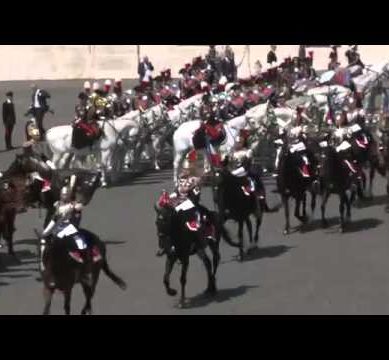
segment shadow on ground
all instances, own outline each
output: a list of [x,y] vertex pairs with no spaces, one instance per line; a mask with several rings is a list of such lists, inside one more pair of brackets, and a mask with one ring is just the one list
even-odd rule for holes
[[158,172],[156,171],[149,171],[145,174],[139,175],[141,174],[133,174],[129,173],[129,174],[123,176],[112,184],[110,188],[124,187],[132,185],[149,185],[162,183],[167,181],[172,180],[172,173],[170,169],[168,170],[162,170]]
[[222,303],[244,295],[250,290],[253,289],[258,288],[258,286],[247,286],[243,285],[236,288],[227,289],[223,289],[219,290],[215,296],[209,296],[202,294],[196,296],[190,299],[185,309],[191,309],[195,308],[204,307],[212,303]]
[[[315,220],[311,223],[307,224],[301,229],[301,233],[307,233],[321,230],[326,233],[331,234],[339,232],[340,225],[340,221],[339,217],[332,217],[327,219],[328,226],[324,229],[322,226],[321,220]],[[346,233],[351,233],[370,230],[378,227],[383,224],[383,221],[377,219],[371,218],[365,218],[367,219],[353,220],[348,224],[346,229]]]
[[387,205],[388,203],[388,196],[386,195],[382,195],[380,196],[374,197],[371,199],[366,199],[362,201],[359,201],[353,206],[358,209],[362,209],[379,206]]
[[261,248],[254,249],[249,252],[246,256],[244,262],[248,262],[253,261],[270,258],[271,259],[279,257],[285,254],[294,248],[295,247],[283,246],[285,245],[281,245],[279,246],[273,246]]
[[119,245],[126,244],[126,242],[124,241],[116,241],[106,240],[105,239],[104,244],[109,245]]

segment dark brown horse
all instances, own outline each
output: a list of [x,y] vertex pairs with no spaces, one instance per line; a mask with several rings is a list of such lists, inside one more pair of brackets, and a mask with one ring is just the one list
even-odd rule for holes
[[15,230],[15,223],[17,213],[22,213],[26,211],[26,197],[25,197],[27,186],[27,178],[22,174],[16,172],[14,166],[11,166],[3,175],[0,181],[0,241],[2,237],[6,242],[8,249],[8,254],[15,257],[13,245],[13,237]]
[[[49,240],[48,245],[43,256],[44,269],[41,273],[44,284],[44,299],[45,297],[44,315],[49,315],[51,306],[52,298],[56,290],[62,291],[64,298],[64,308],[66,316],[71,314],[71,296],[74,285],[78,283],[82,286],[85,295],[86,301],[80,315],[92,315],[92,299],[94,295],[101,271],[102,271],[117,285],[124,291],[126,288],[126,284],[122,279],[112,272],[107,262],[106,247],[99,237],[91,232],[81,229],[77,235],[82,237],[88,244],[88,248],[83,255],[84,263],[80,264],[71,259],[68,254],[73,242],[71,238],[58,239],[53,237]],[[101,255],[101,260],[94,262],[92,251],[93,247],[97,247]]]
[[[22,154],[17,156],[7,171],[4,172],[0,182],[0,234],[5,240],[7,244],[9,254],[15,256],[13,248],[13,235],[15,231],[15,220],[18,213],[26,212],[28,208],[38,206],[46,209],[47,213],[44,226],[48,224],[54,212],[54,203],[59,200],[61,188],[65,185],[68,178],[73,174],[77,174],[74,196],[85,206],[89,204],[100,182],[100,174],[88,171],[81,170],[63,171],[52,170],[39,156],[32,154]],[[37,172],[42,178],[50,180],[51,184],[51,189],[47,192],[42,192],[43,182],[37,181],[32,181],[30,176],[32,172]]]

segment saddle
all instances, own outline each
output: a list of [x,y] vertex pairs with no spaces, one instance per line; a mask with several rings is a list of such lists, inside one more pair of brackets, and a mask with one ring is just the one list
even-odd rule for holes
[[208,138],[212,146],[219,146],[225,141],[226,137],[226,133],[222,122],[213,125],[208,123],[200,127],[196,132],[193,139],[193,143],[196,150],[200,150],[206,148],[207,143],[206,138]]
[[98,125],[94,123],[91,124],[83,122],[81,122],[73,126],[72,146],[76,149],[80,150],[84,148],[93,146],[94,143],[104,134]]

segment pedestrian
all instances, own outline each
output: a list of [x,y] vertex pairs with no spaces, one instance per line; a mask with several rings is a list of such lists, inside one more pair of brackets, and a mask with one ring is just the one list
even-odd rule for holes
[[363,69],[364,67],[364,65],[361,59],[360,55],[358,51],[358,45],[349,45],[349,47],[345,55],[348,61],[348,67],[356,66],[357,65],[362,67]]
[[154,67],[147,56],[143,57],[143,61],[139,63],[138,69],[138,73],[140,78],[140,82],[142,89],[145,89],[151,85],[153,79],[152,76],[154,69]]
[[46,91],[38,88],[34,83],[31,88],[32,88],[32,104],[29,110],[26,115],[31,114],[35,119],[37,126],[39,130],[41,142],[44,138],[45,134],[45,130],[43,126],[43,122],[45,114],[50,111],[52,113],[48,104],[47,100],[51,98],[50,94]]
[[299,58],[302,62],[306,60],[306,45],[300,45],[299,48],[299,55],[298,53]]
[[83,91],[87,97],[90,97],[91,95],[91,85],[89,81],[85,81],[84,83],[84,87]]
[[330,58],[330,62],[328,68],[328,70],[337,70],[340,66],[340,64],[338,60],[338,52],[337,50],[338,46],[334,45],[331,46],[332,50],[329,57]]
[[276,45],[271,45],[271,48],[267,56],[267,63],[271,66],[269,67],[273,67],[278,61],[276,53],[277,47]]
[[225,51],[225,55],[222,61],[221,67],[222,69],[222,75],[226,77],[229,83],[235,82],[236,80],[237,71],[237,67],[235,63],[234,53],[231,47],[227,46]]
[[15,149],[12,145],[12,135],[13,131],[16,121],[16,116],[15,107],[13,101],[13,91],[12,93],[11,91],[6,93],[6,100],[3,104],[3,121],[5,129],[5,137],[6,149],[9,150]]

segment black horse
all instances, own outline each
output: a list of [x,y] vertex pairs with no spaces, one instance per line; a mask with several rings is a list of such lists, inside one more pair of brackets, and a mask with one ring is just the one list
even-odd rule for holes
[[[204,264],[207,272],[208,284],[206,291],[206,295],[213,295],[217,292],[216,283],[216,273],[220,259],[218,235],[215,238],[206,236],[204,218],[206,212],[208,216],[215,216],[215,215],[196,206],[189,199],[178,207],[175,208],[171,206],[163,207],[156,206],[157,216],[157,228],[159,241],[164,243],[169,242],[169,247],[166,253],[167,255],[164,278],[163,282],[168,296],[176,296],[178,292],[170,287],[170,276],[177,259],[182,265],[181,276],[180,280],[181,284],[181,294],[179,306],[183,308],[186,304],[186,296],[185,289],[190,256],[197,254]],[[205,251],[208,246],[211,250],[213,258],[213,265]],[[205,221],[211,221],[214,219],[208,219]]]
[[[74,198],[85,206],[90,203],[94,195],[100,184],[101,174],[93,171],[77,169],[67,170],[54,170],[47,165],[42,157],[37,155],[29,155],[24,154],[17,155],[15,160],[6,174],[20,174],[25,176],[29,176],[33,173],[39,173],[41,180],[28,178],[29,186],[27,187],[26,198],[27,203],[31,206],[37,206],[42,207],[47,210],[44,226],[49,223],[55,210],[54,205],[60,198],[61,189],[66,185],[72,175],[76,175],[76,181],[74,190]],[[45,189],[46,184],[43,180],[48,181],[50,185],[49,188]]]
[[[363,196],[360,184],[359,173],[354,162],[351,148],[340,151],[333,146],[328,145],[323,147],[321,156],[320,173],[320,186],[322,200],[321,207],[322,226],[327,228],[328,224],[325,215],[326,209],[326,205],[331,194],[338,194],[340,201],[339,209],[341,225],[339,230],[344,233],[346,225],[351,219],[351,206],[355,199],[357,194],[361,197]],[[346,218],[345,216],[346,209]]]
[[[317,191],[314,185],[316,184],[317,164],[316,160],[311,151],[307,149],[300,151],[292,151],[287,142],[285,142],[281,150],[277,181],[277,187],[282,199],[285,215],[285,221],[286,221],[284,233],[287,236],[290,232],[290,223],[289,200],[291,197],[295,199],[295,217],[303,224],[307,223],[308,219],[306,215],[305,205],[307,193],[310,192],[311,196],[311,210],[313,215],[316,205],[316,199]],[[300,210],[302,204],[303,206],[303,216],[300,215]]]
[[[248,182],[247,178],[240,178],[233,175],[226,169],[224,169],[215,173],[214,194],[214,200],[218,209],[221,233],[226,242],[231,246],[239,248],[239,257],[242,262],[244,259],[244,242],[243,234],[244,224],[246,224],[248,231],[250,244],[258,245],[259,236],[259,230],[262,223],[264,210],[259,201],[256,194],[248,189]],[[234,243],[225,227],[225,223],[229,220],[235,220],[238,224],[238,233],[239,243]],[[253,230],[250,216],[254,215],[256,220],[255,235],[253,241]]]
[[[356,129],[351,136],[350,143],[352,146],[352,151],[353,157],[357,162],[361,168],[367,167],[369,170],[369,178],[368,197],[373,197],[373,183],[375,178],[376,170],[381,176],[385,177],[386,171],[384,158],[380,151],[377,142],[369,131],[363,126]],[[366,190],[366,176],[362,169],[362,172],[363,190]]]
[[[74,242],[72,238],[64,238],[58,239],[54,237],[48,240],[48,244],[43,255],[43,259],[44,269],[41,273],[44,284],[44,299],[45,297],[44,315],[49,315],[51,306],[52,298],[56,290],[62,291],[64,296],[64,309],[66,315],[70,315],[71,309],[71,298],[72,290],[75,284],[80,283],[85,294],[86,302],[82,310],[81,315],[92,315],[92,299],[95,293],[96,288],[101,270],[116,284],[124,291],[126,288],[126,283],[119,277],[113,273],[108,264],[105,244],[100,240],[98,236],[86,230],[80,229],[77,235],[82,237],[87,243],[88,247],[83,257],[84,263],[80,264],[71,259],[68,254]],[[92,251],[92,247],[98,247],[102,258],[98,261],[94,261]]]

